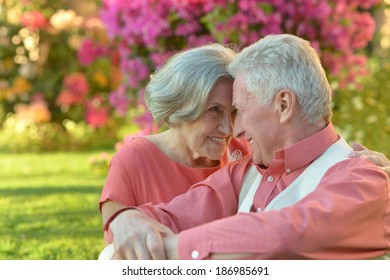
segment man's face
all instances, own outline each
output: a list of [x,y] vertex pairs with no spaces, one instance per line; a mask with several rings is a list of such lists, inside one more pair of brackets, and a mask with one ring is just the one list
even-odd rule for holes
[[236,108],[236,113],[233,132],[235,137],[245,137],[250,143],[253,156],[253,160],[256,164],[261,165],[266,167],[270,165],[273,157],[273,153],[277,150],[278,144],[278,133],[280,126],[279,115],[278,117],[277,108],[273,102],[264,106],[260,106],[255,95],[247,92],[245,81],[245,76],[242,74],[237,76],[233,84],[233,104]]

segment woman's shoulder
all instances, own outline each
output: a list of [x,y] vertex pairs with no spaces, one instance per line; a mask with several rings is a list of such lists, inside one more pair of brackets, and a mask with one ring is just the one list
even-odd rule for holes
[[128,160],[130,157],[132,160],[139,159],[145,161],[150,158],[155,159],[153,160],[159,159],[163,159],[165,156],[159,148],[151,141],[144,137],[135,137],[126,139],[124,143],[120,149],[116,153],[115,157]]

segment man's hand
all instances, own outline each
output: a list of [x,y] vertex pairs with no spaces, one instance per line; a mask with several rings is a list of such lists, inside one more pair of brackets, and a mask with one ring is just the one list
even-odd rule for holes
[[369,150],[364,146],[360,144],[356,143],[352,143],[352,147],[355,151],[350,154],[350,157],[358,157],[366,159],[371,162],[378,166],[388,174],[388,175],[390,179],[390,160],[382,153],[381,153],[374,151]]
[[154,220],[137,210],[127,210],[120,214],[111,222],[110,227],[114,237],[114,243],[115,252],[112,259],[146,260],[154,260],[167,259],[168,256],[165,250],[164,238],[165,238],[174,234],[170,229]]

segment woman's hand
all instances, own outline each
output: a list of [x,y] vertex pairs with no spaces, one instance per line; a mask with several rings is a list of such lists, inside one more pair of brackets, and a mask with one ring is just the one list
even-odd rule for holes
[[357,157],[366,159],[371,162],[378,166],[388,174],[388,175],[390,179],[390,160],[382,153],[374,151],[369,150],[364,146],[360,144],[356,143],[352,143],[352,147],[355,151],[350,154],[350,157]]
[[168,259],[169,255],[166,253],[164,239],[174,234],[170,229],[154,220],[137,210],[126,210],[120,214],[111,222],[110,227],[114,237],[113,244],[114,244],[115,252],[112,258],[113,259],[144,260],[163,260]]

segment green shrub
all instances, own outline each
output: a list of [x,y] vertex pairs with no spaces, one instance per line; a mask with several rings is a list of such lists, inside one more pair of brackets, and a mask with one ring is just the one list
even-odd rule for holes
[[363,79],[362,82],[362,89],[352,88],[336,92],[334,100],[334,115],[333,122],[346,140],[350,142],[355,141],[364,145],[370,149],[380,151],[390,158],[390,67],[390,63],[372,59],[370,62],[370,67],[372,71],[372,75]]
[[64,120],[63,125],[54,122],[36,123],[31,123],[20,121],[12,115],[6,119],[0,132],[0,151],[5,152],[26,152],[59,151],[68,151],[104,149],[112,149],[117,141],[123,140],[117,135],[118,127],[114,122],[109,126],[102,128],[93,128],[84,122],[74,122],[70,120]]

